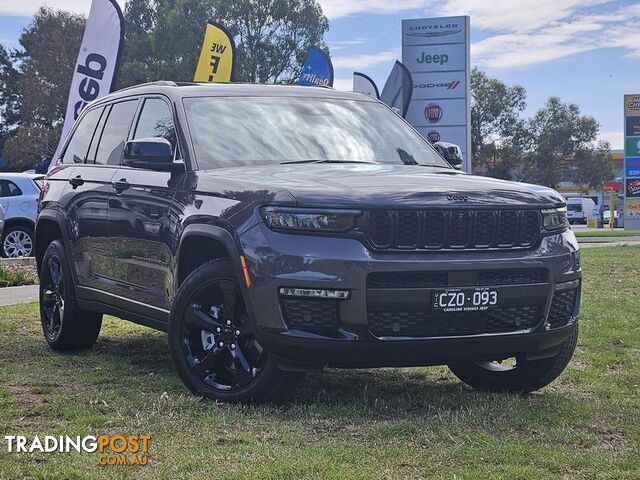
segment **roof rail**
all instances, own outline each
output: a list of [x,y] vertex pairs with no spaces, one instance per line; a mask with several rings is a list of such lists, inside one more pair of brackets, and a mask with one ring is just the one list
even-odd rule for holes
[[155,81],[131,86],[127,87],[117,90],[117,92],[119,92],[131,90],[147,86],[178,86],[177,82],[171,81],[162,80],[160,81]]

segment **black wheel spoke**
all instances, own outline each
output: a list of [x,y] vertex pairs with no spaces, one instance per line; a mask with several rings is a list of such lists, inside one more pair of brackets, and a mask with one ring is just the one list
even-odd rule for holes
[[227,281],[222,281],[219,286],[223,297],[223,318],[226,325],[231,325],[235,324],[236,304],[238,297],[236,293],[236,286],[235,282]]
[[236,347],[235,349],[231,350],[231,354],[233,358],[236,369],[240,378],[253,377],[253,369],[250,364],[240,347]]
[[201,329],[216,332],[216,329],[222,327],[221,322],[215,318],[211,312],[205,312],[201,304],[191,304],[185,313],[184,318],[185,323],[196,326]]
[[226,391],[243,388],[252,382],[261,370],[264,359],[261,348],[255,339],[249,325],[247,314],[237,282],[227,279],[212,281],[195,292],[192,296],[183,316],[183,349],[188,358],[194,375],[210,387]]
[[199,374],[203,378],[207,373],[215,370],[215,367],[218,367],[220,362],[223,360],[223,353],[226,351],[222,348],[217,348],[215,347],[210,350],[199,360],[197,360],[193,367]]

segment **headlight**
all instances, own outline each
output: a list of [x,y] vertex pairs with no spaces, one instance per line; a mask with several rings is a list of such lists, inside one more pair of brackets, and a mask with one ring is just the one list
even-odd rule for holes
[[353,228],[356,219],[361,213],[360,211],[350,210],[326,210],[322,211],[307,209],[297,209],[273,207],[264,207],[262,210],[263,217],[268,227],[274,230],[287,230],[306,231],[329,232],[345,232]]
[[567,229],[569,227],[569,223],[567,217],[567,208],[565,207],[553,209],[542,210],[543,226],[546,231],[551,232],[559,231]]

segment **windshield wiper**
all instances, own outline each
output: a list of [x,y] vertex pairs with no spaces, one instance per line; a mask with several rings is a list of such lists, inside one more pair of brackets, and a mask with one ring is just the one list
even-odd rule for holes
[[350,160],[297,160],[294,161],[281,162],[281,165],[292,164],[306,164],[313,163],[317,164],[328,163],[348,163],[371,164],[377,164],[373,162],[364,161]]

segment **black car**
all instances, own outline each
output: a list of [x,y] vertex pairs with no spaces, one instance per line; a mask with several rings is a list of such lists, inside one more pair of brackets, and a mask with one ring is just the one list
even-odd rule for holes
[[91,104],[80,116],[43,188],[34,247],[40,272],[41,318],[46,340],[54,350],[77,350],[94,345],[105,313],[168,332],[170,350],[180,377],[191,391],[212,398],[231,401],[268,399],[282,393],[302,372],[327,366],[344,368],[448,365],[462,381],[478,389],[532,392],[552,382],[567,365],[576,346],[581,279],[579,247],[567,224],[565,200],[551,189],[464,174],[450,167],[416,131],[383,104],[366,96],[317,87],[179,84],[162,81],[119,91]]

